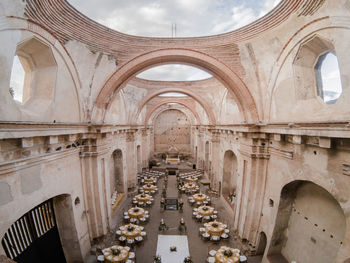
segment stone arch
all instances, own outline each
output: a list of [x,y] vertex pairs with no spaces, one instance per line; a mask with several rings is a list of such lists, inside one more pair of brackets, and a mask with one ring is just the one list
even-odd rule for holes
[[[10,226],[4,236],[1,237],[3,249],[10,246],[12,249],[6,249],[7,256],[11,258],[17,257],[22,262],[26,260],[35,258],[39,250],[40,255],[38,260],[51,260],[53,262],[60,262],[64,261],[71,262],[82,262],[83,260],[78,236],[73,213],[73,204],[78,207],[81,203],[75,204],[70,194],[61,194],[47,199],[39,204],[35,205],[22,215]],[[45,253],[40,248],[45,249]],[[47,241],[50,240],[49,246]]]
[[[137,112],[135,116],[134,120],[137,120],[138,117],[143,108],[147,103],[148,102],[157,96],[158,96],[165,93],[172,92],[182,93],[187,95],[192,98],[200,104],[203,108],[207,115],[209,122],[210,125],[215,125],[216,121],[215,116],[211,109],[207,104],[201,97],[186,89],[176,88],[166,88],[164,89],[158,90],[154,92],[148,96],[141,102]],[[175,100],[175,97],[171,99]]]
[[111,168],[110,170],[111,194],[115,191],[121,193],[125,192],[124,168],[123,161],[123,153],[121,149],[116,149],[112,154]]
[[168,100],[162,101],[162,102],[154,107],[146,116],[144,124],[147,125],[149,122],[151,120],[157,116],[160,112],[158,113],[159,110],[164,111],[160,108],[163,106],[169,103],[175,103],[181,105],[187,109],[193,115],[191,119],[192,124],[197,124],[201,123],[199,115],[187,104],[180,100],[176,99],[170,99]]
[[140,55],[129,61],[115,71],[111,77],[106,82],[100,91],[94,105],[93,114],[94,120],[99,119],[103,119],[106,111],[108,108],[114,93],[118,91],[125,83],[138,73],[152,67],[159,65],[173,63],[189,64],[209,72],[219,80],[227,88],[233,92],[236,101],[241,113],[246,121],[255,122],[259,120],[257,107],[253,97],[249,90],[243,81],[239,78],[237,74],[226,65],[220,61],[204,53],[188,49],[176,48],[169,48],[167,49],[159,49]]
[[235,194],[237,185],[237,172],[238,164],[236,155],[234,154],[232,150],[228,150],[224,153],[223,168],[223,178],[222,189],[222,193],[224,196],[228,196],[232,193]]
[[346,229],[346,220],[344,212],[339,203],[326,189],[310,181],[297,180],[287,184],[282,188],[280,197],[279,206],[274,229],[268,253],[269,258],[277,254],[289,261],[294,260],[298,262],[312,263],[313,262],[335,262],[344,238]]

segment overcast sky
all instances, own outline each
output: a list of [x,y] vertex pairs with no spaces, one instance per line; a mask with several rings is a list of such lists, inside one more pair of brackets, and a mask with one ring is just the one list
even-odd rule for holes
[[[142,36],[161,37],[172,37],[172,24],[176,24],[176,37],[189,37],[210,35],[228,32],[248,24],[269,12],[281,1],[279,0],[131,0],[68,0],[68,2],[81,12],[90,18],[106,26],[127,34]],[[139,74],[137,77],[154,80],[181,81],[205,79],[212,76],[209,74],[196,68],[180,65],[167,65],[153,68]]]

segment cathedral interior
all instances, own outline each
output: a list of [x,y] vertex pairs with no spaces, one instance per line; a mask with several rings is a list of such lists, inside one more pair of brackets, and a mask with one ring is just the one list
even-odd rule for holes
[[[0,0],[0,262],[36,263],[47,262],[61,263],[98,262],[179,263],[183,262],[350,263],[350,85],[350,0],[283,0],[267,14],[246,26],[221,34],[197,37],[147,37],[126,34],[99,24],[80,12],[65,0]],[[139,74],[152,68],[170,64],[183,64],[200,69],[210,74],[209,78],[187,81],[152,80],[140,78]],[[10,85],[15,60],[22,66],[23,75],[20,98]],[[340,86],[328,88],[325,70],[328,62],[336,66],[330,81]]]

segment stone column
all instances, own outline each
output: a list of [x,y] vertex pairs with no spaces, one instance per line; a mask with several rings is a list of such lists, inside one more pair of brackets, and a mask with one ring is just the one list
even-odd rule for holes
[[258,240],[258,234],[264,198],[265,189],[266,185],[267,167],[269,156],[267,148],[268,141],[264,139],[265,134],[258,134],[260,135],[251,134],[248,137],[240,147],[240,152],[244,160],[244,164],[242,168],[242,182],[238,200],[240,200],[239,208],[236,214],[236,219],[238,215],[238,234],[243,238],[248,240],[252,250],[254,250]]
[[213,189],[218,190],[221,192],[221,187],[222,181],[221,183],[222,173],[222,167],[221,163],[222,159],[220,148],[220,131],[218,130],[212,129],[214,130],[210,130],[211,134],[212,148],[211,157],[212,155],[212,163],[214,164],[211,171],[211,176],[208,177],[211,179],[211,184]]
[[137,178],[137,155],[135,147],[135,135],[136,129],[131,129],[126,131],[126,147],[127,151],[126,155],[127,157],[126,161],[127,167],[127,186],[128,188],[132,188],[136,186]]
[[88,220],[91,241],[94,238],[102,236],[106,234],[108,230],[108,209],[109,205],[106,194],[106,166],[105,157],[109,150],[107,145],[101,135],[102,134],[94,135],[88,135],[89,139],[85,139],[80,156],[81,158],[81,162],[83,181],[83,186],[86,203],[86,212]]

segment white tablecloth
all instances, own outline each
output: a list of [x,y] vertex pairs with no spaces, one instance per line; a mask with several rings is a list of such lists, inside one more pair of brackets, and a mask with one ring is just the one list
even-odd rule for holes
[[[188,244],[188,240],[186,235],[158,235],[158,237],[157,250],[156,255],[160,255],[162,263],[183,263],[185,257],[190,256]],[[176,252],[169,251],[171,246],[176,246],[177,250]]]

